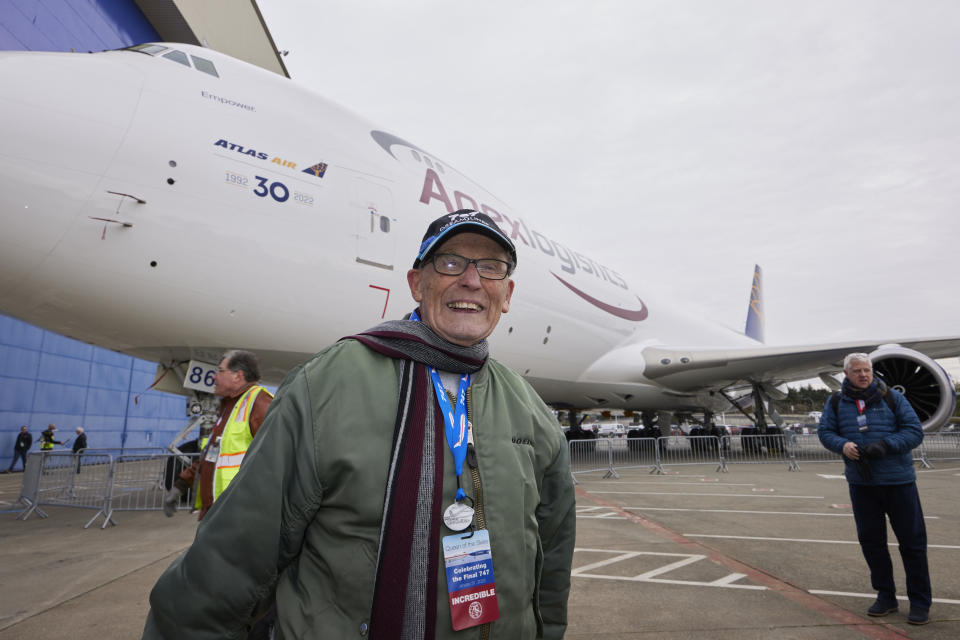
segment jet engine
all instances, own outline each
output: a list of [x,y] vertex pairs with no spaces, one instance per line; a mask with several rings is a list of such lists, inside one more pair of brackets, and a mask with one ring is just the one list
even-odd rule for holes
[[955,388],[952,380],[947,372],[931,358],[917,351],[897,345],[883,345],[870,354],[875,377],[882,380],[889,386],[902,393],[917,413],[924,431],[935,430],[947,422],[954,410],[956,402]]

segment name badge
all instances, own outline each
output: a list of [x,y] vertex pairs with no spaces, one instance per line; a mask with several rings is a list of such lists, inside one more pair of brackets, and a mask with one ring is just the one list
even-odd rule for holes
[[482,529],[469,534],[458,534],[446,536],[442,539],[447,584],[453,629],[457,631],[494,621],[499,618],[499,612],[488,530]]
[[205,461],[215,463],[217,462],[219,456],[220,442],[220,437],[218,437],[212,442],[211,442],[207,449],[207,452],[204,458]]
[[857,417],[857,422],[859,431],[866,431],[868,428],[867,422],[866,415],[860,413]]

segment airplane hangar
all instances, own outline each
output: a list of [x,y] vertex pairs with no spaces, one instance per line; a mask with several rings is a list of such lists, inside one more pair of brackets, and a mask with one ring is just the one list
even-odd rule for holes
[[[14,442],[22,424],[27,426],[35,439],[31,451],[39,450],[39,434],[50,422],[57,425],[56,439],[69,443],[77,426],[85,428],[90,448],[129,448],[166,446],[187,422],[184,397],[151,389],[155,379],[156,363],[95,347],[0,314],[0,469],[6,469],[12,459]],[[4,2],[0,17],[0,50],[94,52],[154,41],[179,42],[210,47],[282,75],[289,76],[254,0],[18,0]]]

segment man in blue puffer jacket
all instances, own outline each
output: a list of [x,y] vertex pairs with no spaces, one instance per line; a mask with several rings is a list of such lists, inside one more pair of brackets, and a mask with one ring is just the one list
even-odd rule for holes
[[872,585],[879,595],[867,612],[870,616],[884,616],[898,610],[891,557],[888,550],[886,516],[897,538],[906,576],[907,593],[910,603],[909,624],[925,624],[929,622],[931,591],[926,551],[927,543],[925,524],[915,481],[916,477],[911,451],[922,442],[923,434],[919,419],[910,404],[900,393],[874,378],[869,356],[864,353],[850,353],[844,360],[845,379],[839,399],[830,398],[823,410],[818,431],[819,440],[827,449],[843,455],[859,542],[870,571]]

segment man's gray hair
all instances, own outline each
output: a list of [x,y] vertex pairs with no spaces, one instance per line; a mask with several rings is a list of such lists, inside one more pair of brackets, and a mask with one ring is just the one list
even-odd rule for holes
[[257,357],[252,352],[241,350],[231,350],[224,353],[220,360],[227,359],[227,369],[231,371],[242,371],[244,378],[247,382],[254,382],[259,381],[261,376]]
[[843,370],[846,371],[850,368],[850,365],[855,361],[870,363],[872,369],[872,363],[868,354],[860,352],[854,352],[856,353],[851,353],[845,356],[843,363]]

